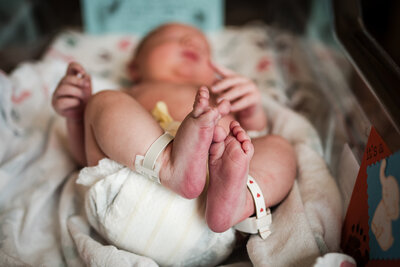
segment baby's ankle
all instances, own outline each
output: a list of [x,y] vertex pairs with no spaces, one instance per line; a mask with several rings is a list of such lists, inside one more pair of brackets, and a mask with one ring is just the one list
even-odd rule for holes
[[164,186],[171,189],[170,187],[171,181],[171,177],[173,172],[172,169],[172,164],[171,155],[173,143],[172,141],[162,152],[158,158],[157,160],[157,164],[159,164],[160,168],[159,175],[161,183]]

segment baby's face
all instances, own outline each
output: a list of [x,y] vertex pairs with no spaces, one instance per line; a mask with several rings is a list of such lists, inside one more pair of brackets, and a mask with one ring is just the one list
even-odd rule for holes
[[162,81],[186,84],[201,85],[211,85],[215,78],[214,72],[210,65],[210,49],[209,44],[204,35],[198,30],[189,26],[178,24],[172,24],[161,27],[147,39],[141,48],[135,59],[139,75],[141,81]]

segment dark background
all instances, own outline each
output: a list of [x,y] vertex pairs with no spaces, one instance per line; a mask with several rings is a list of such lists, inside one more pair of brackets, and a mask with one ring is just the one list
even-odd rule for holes
[[[11,71],[18,63],[26,60],[39,59],[57,33],[66,28],[82,29],[81,9],[79,0],[0,0],[0,34],[12,28],[14,31],[18,31],[18,37],[0,45],[0,69],[7,72]],[[247,22],[255,20],[261,20],[268,24],[300,34],[304,33],[311,10],[313,0],[270,0],[266,1],[248,0],[225,0],[225,25],[242,25]],[[394,0],[360,0],[362,4],[363,18],[366,27],[369,31],[396,62],[400,66],[400,1]],[[27,27],[34,27],[35,35],[30,37]],[[28,22],[23,20],[28,17]],[[13,27],[19,23],[19,27]]]

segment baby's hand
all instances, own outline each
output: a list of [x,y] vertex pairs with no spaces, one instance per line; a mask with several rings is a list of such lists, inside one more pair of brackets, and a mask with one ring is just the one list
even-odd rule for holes
[[254,82],[249,79],[234,72],[222,66],[216,65],[212,63],[211,65],[214,69],[222,78],[212,85],[211,90],[213,94],[217,95],[217,104],[224,99],[229,101],[231,105],[231,111],[236,113],[240,121],[240,117],[250,117],[259,112],[263,112],[261,98],[261,94]]
[[61,80],[58,85],[54,93],[53,92],[52,103],[53,107],[58,114],[69,119],[79,121],[83,119],[83,113],[86,105],[92,93],[91,82],[90,76],[87,74],[81,65],[75,62],[69,63],[69,65],[65,75]]

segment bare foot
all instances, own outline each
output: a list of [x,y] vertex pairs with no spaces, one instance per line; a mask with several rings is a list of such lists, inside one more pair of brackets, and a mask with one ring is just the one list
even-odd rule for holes
[[249,170],[249,164],[254,152],[254,148],[249,137],[236,120],[230,123],[230,134],[224,138],[223,133],[217,127],[214,136],[213,143],[210,148],[209,163],[210,182],[207,194],[207,201],[206,218],[210,229],[216,232],[223,232],[238,222],[243,218],[246,208],[250,207],[247,194],[248,192],[246,184]]
[[192,111],[183,121],[178,130],[172,145],[166,148],[171,151],[165,151],[168,156],[163,162],[164,168],[161,168],[160,175],[161,182],[166,186],[182,196],[190,199],[198,197],[204,189],[206,178],[208,153],[213,137],[215,128],[220,118],[228,113],[230,108],[228,101],[223,101],[216,107],[211,107],[209,90],[203,86],[198,90]]

